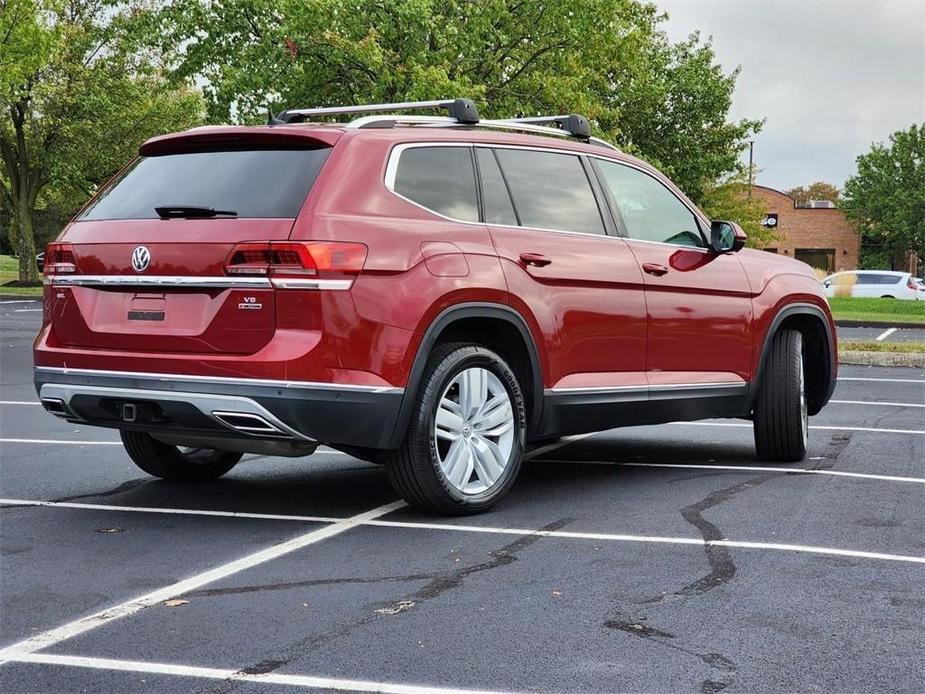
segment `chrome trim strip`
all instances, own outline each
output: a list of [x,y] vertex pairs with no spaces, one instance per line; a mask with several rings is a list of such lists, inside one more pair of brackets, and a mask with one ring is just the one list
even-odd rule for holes
[[168,286],[202,288],[233,288],[237,287],[250,288],[268,288],[272,286],[269,279],[265,277],[184,276],[102,275],[53,275],[45,278],[43,283],[55,286],[123,286],[140,287],[144,286],[159,287]]
[[271,285],[278,289],[305,289],[328,290],[348,290],[353,286],[353,279],[340,280],[330,279],[277,278],[270,278]]
[[257,385],[281,388],[313,388],[323,390],[340,390],[376,393],[403,393],[405,388],[388,386],[374,386],[306,381],[292,381],[245,378],[232,378],[144,372],[134,372],[37,366],[33,368],[37,372],[63,375],[117,377],[153,381],[160,381],[172,384],[187,382],[195,382],[237,385]]
[[71,401],[75,396],[84,395],[103,397],[123,398],[129,400],[145,399],[150,400],[167,400],[184,402],[191,405],[229,430],[241,431],[215,416],[215,412],[232,412],[259,417],[278,429],[281,434],[304,441],[315,441],[284,423],[258,403],[249,398],[238,396],[178,392],[171,391],[45,383],[40,387],[40,398],[44,399],[49,397],[61,399],[72,409]]
[[728,390],[732,391],[745,390],[749,384],[743,381],[729,381],[727,382],[691,383],[644,385],[620,386],[548,388],[544,390],[544,395],[595,393],[595,394],[614,393],[664,393],[681,392],[701,390]]

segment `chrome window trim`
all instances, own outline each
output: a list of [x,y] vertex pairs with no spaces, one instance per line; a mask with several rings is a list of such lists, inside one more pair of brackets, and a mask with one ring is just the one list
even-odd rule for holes
[[313,388],[321,390],[342,390],[375,393],[403,393],[405,388],[390,386],[375,386],[305,381],[259,379],[243,377],[235,378],[149,372],[134,372],[58,367],[36,366],[34,370],[41,373],[80,376],[94,376],[128,378],[151,381],[161,381],[173,384],[186,381],[191,382],[236,385],[257,385],[281,388]]
[[600,234],[559,229],[518,225],[513,225],[464,220],[446,216],[410,199],[394,190],[394,182],[401,153],[407,149],[421,147],[467,147],[471,148],[482,147],[492,149],[516,149],[574,156],[578,157],[591,156],[583,152],[576,152],[554,148],[520,145],[513,145],[478,142],[410,142],[398,144],[393,147],[389,155],[383,180],[386,189],[393,195],[439,218],[456,223],[480,226],[484,228],[493,227],[555,233],[584,236],[592,238],[605,238],[621,240],[627,240],[623,237],[605,233]]
[[351,279],[318,279],[296,278],[279,278],[271,277],[270,281],[273,287],[279,289],[307,289],[330,290],[349,290],[352,286],[354,281]]

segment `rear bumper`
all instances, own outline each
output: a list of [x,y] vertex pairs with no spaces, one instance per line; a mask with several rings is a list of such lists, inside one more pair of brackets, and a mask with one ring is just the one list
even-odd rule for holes
[[144,431],[155,434],[175,436],[277,440],[308,443],[316,442],[380,448],[386,446],[395,428],[404,392],[403,388],[292,381],[224,378],[50,367],[39,366],[33,371],[36,389],[46,409],[60,417],[90,425]]

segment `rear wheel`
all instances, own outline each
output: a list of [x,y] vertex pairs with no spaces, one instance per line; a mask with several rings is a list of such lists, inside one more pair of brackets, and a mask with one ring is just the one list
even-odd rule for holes
[[396,490],[409,504],[425,510],[456,515],[476,513],[487,509],[499,502],[515,482],[523,456],[526,414],[522,393],[514,372],[497,354],[480,346],[456,343],[438,347],[428,360],[417,396],[410,426],[401,448],[384,454],[390,480]]
[[121,430],[120,435],[126,451],[136,465],[148,474],[165,480],[177,482],[203,482],[217,479],[232,469],[242,457],[241,453],[209,449],[180,447],[160,442],[147,433]]
[[782,330],[773,338],[755,404],[754,421],[754,434],[756,449],[759,459],[767,461],[794,462],[803,460],[806,454],[808,439],[808,414],[805,381],[802,333],[794,330]]

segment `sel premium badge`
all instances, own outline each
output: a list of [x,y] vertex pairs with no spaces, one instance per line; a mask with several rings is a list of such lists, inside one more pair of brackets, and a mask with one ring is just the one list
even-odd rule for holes
[[151,255],[149,249],[144,246],[138,246],[133,250],[131,258],[132,266],[135,271],[140,273],[145,271],[149,266]]

